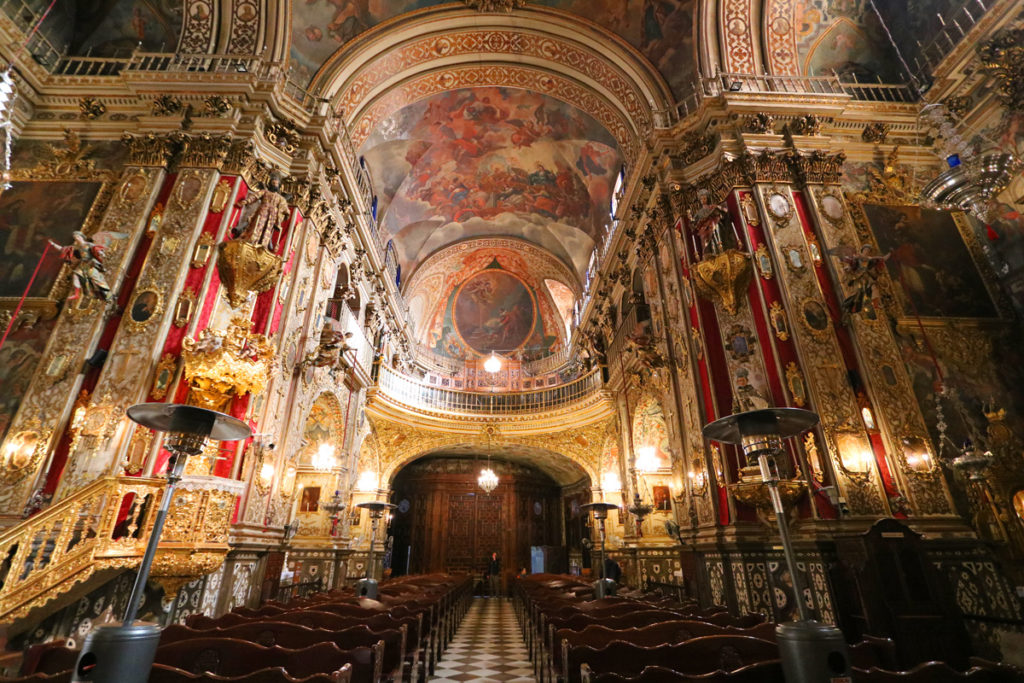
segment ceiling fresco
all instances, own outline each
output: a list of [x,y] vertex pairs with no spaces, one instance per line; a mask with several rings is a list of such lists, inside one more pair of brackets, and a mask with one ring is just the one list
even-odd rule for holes
[[[531,0],[532,4],[570,12],[589,20],[618,35],[643,53],[659,70],[677,95],[690,92],[696,71],[696,56],[694,38],[696,0]],[[291,77],[299,83],[308,83],[323,63],[344,44],[367,29],[387,19],[411,11],[450,3],[433,0],[296,0],[293,4],[291,55]]]
[[144,51],[171,52],[177,48],[183,23],[183,2],[179,0],[77,0],[73,3],[75,28],[70,38],[68,49],[70,54],[91,54],[95,56],[126,56],[136,49]]
[[884,82],[899,82],[898,65],[883,27],[878,21],[867,0],[804,0],[796,4],[795,17],[798,45],[803,73],[822,76],[837,73],[845,80],[876,81],[880,76]]
[[608,225],[612,187],[622,161],[614,141],[600,124],[570,105],[543,95],[512,88],[480,87],[442,93],[403,108],[378,126],[362,147],[379,199],[382,231],[387,239],[394,238],[403,272],[411,272],[419,261],[445,246],[463,239],[485,235],[517,236],[540,245],[582,273],[587,266],[592,249]]
[[430,260],[415,275],[406,293],[418,338],[437,354],[459,359],[485,356],[493,352],[523,360],[531,360],[548,355],[562,347],[568,335],[561,310],[551,293],[554,285],[570,308],[574,299],[573,290],[563,282],[568,274],[566,269],[540,250],[518,240],[490,239],[457,244]]

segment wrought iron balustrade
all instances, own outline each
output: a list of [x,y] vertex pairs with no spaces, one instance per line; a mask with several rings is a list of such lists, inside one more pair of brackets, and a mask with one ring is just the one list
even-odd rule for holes
[[475,392],[454,390],[423,384],[393,370],[384,365],[380,372],[378,388],[379,393],[396,402],[410,407],[446,413],[477,415],[509,415],[543,412],[573,406],[589,399],[599,397],[603,384],[600,370],[596,370],[570,383],[531,391],[513,392]]

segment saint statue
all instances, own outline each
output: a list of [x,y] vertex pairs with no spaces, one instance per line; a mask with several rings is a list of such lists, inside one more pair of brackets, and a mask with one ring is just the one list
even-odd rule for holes
[[68,301],[78,299],[84,289],[87,294],[103,300],[109,300],[110,288],[105,278],[103,262],[103,236],[114,237],[114,233],[97,234],[92,242],[82,231],[73,231],[72,236],[73,243],[69,246],[62,246],[49,239],[50,244],[59,251],[60,259],[71,266],[71,280],[74,290]]
[[256,208],[249,217],[247,225],[243,228],[235,228],[234,232],[236,236],[256,246],[272,249],[271,243],[274,233],[288,214],[289,209],[287,199],[280,193],[281,179],[279,174],[275,173],[270,176],[266,189],[256,192],[249,192],[245,199],[239,201],[234,205],[238,208],[242,208],[251,204],[258,203]]

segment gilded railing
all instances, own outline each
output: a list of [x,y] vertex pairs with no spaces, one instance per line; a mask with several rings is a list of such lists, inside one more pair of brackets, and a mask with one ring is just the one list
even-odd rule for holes
[[64,592],[60,588],[82,583],[101,572],[132,567],[140,561],[164,483],[161,479],[119,476],[100,479],[0,535],[0,621],[7,622],[20,618]]
[[576,405],[590,398],[598,398],[603,385],[600,371],[596,370],[572,382],[549,388],[519,392],[475,392],[451,390],[423,384],[382,365],[378,385],[379,393],[400,404],[411,407],[450,414],[485,415],[511,415],[527,413],[538,413]]

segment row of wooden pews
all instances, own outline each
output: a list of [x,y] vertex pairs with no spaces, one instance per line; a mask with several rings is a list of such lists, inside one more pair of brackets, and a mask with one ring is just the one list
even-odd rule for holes
[[[383,683],[414,683],[427,680],[470,604],[473,584],[468,577],[437,574],[405,577],[380,584],[380,600],[359,599],[351,590],[318,593],[285,604],[271,601],[256,609],[238,608],[215,619],[197,614],[164,629],[149,679],[150,683],[182,683],[186,681],[231,681],[237,683]],[[0,683],[69,682],[79,653],[56,642],[30,648],[24,659],[21,679],[0,679]]]
[[[721,606],[702,610],[695,602],[680,600],[679,596],[635,591],[595,600],[592,587],[573,576],[535,575],[517,580],[513,588],[516,611],[538,680],[553,683],[600,683],[702,681],[718,681],[734,683],[785,683],[774,626],[759,615],[732,616]],[[1007,683],[1024,680],[1016,669],[976,659],[968,672],[957,672],[941,662],[926,662],[910,671],[895,671],[895,651],[891,640],[869,637],[848,647],[855,683],[941,683],[963,681],[974,683]]]

